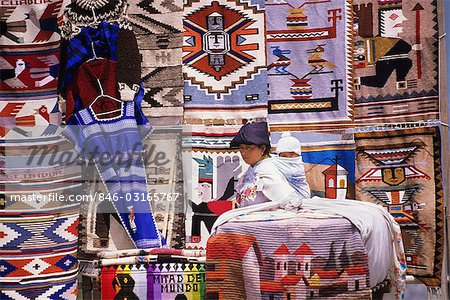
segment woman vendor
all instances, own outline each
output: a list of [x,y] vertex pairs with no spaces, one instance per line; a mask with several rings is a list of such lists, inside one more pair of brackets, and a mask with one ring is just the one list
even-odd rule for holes
[[[271,221],[278,217],[285,218],[300,218],[301,214],[284,211],[301,207],[302,212],[311,215],[317,214],[322,217],[328,215],[332,218],[343,217],[353,224],[360,232],[362,241],[367,252],[369,272],[370,276],[368,285],[372,288],[388,279],[393,287],[390,299],[404,299],[406,268],[406,263],[400,227],[386,209],[377,204],[351,200],[310,197],[310,191],[306,182],[303,165],[290,168],[280,167],[280,159],[289,158],[296,158],[301,165],[301,144],[288,134],[283,135],[284,141],[279,141],[277,145],[277,152],[281,157],[269,157],[270,145],[267,122],[245,124],[231,142],[231,148],[238,148],[245,162],[250,165],[248,169],[239,180],[236,189],[238,194],[237,198],[240,208],[230,210],[219,216],[211,230],[212,236],[223,233],[235,233],[227,227],[220,229],[228,223],[238,222],[247,222],[253,226],[237,226],[236,233],[255,235],[264,221]],[[265,240],[270,240],[270,236],[264,236],[264,230],[257,234]],[[317,229],[316,235],[321,236],[321,230],[328,231],[327,227]],[[292,174],[296,174],[298,182],[292,180]],[[286,238],[286,244],[292,236],[289,232]],[[297,229],[285,227],[286,232]],[[252,286],[252,283],[246,282],[245,286]],[[261,243],[265,245],[271,243]]]
[[[311,197],[309,188],[305,180],[303,189],[296,189],[291,183],[292,174],[296,171],[295,164],[293,164],[293,169],[281,168],[277,159],[270,157],[270,145],[268,127],[266,122],[260,122],[256,123],[247,123],[241,127],[238,133],[233,139],[230,144],[230,148],[239,148],[242,158],[250,166],[245,173],[239,180],[236,187],[238,205],[242,207],[271,201],[279,203],[280,207],[288,209],[292,209],[300,207],[302,203],[302,199]],[[301,160],[296,162],[303,164]]]

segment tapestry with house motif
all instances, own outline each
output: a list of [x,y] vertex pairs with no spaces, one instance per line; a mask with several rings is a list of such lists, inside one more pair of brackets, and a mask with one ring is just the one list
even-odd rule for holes
[[403,237],[408,273],[419,278],[426,284],[432,286],[439,286],[442,267],[444,238],[444,203],[442,182],[440,137],[439,128],[435,127],[411,128],[410,129],[356,133],[357,158],[356,179],[356,199],[381,204],[392,214],[401,227]]
[[207,299],[235,299],[239,298],[258,299],[369,299],[371,294],[367,252],[362,241],[360,233],[347,219],[336,216],[316,214],[312,216],[300,215],[294,218],[275,214],[271,218],[265,214],[251,222],[238,220],[221,225],[215,235],[209,239],[207,247],[206,292]]
[[352,121],[353,113],[352,95],[353,91],[352,65],[351,25],[351,1],[343,0],[332,1],[328,0],[315,1],[295,0],[282,1],[270,0],[266,2],[267,32],[266,30],[268,75],[268,104],[269,120],[271,125],[297,126],[307,124],[331,124],[348,123]]
[[[311,192],[312,197],[316,196],[325,198],[338,199],[355,199],[355,145],[352,132],[344,130],[329,130],[327,131],[292,131],[291,135],[299,140],[301,144],[301,155],[304,163],[305,173]],[[271,137],[272,147],[276,147],[277,143],[281,136],[281,132],[272,132]]]
[[438,38],[437,1],[418,1],[384,0],[373,1],[365,0],[354,0],[353,4],[354,16],[353,24],[354,38],[353,44],[354,48],[353,52],[355,79],[355,122],[386,122],[393,123],[407,121],[427,120],[439,118],[438,80]]

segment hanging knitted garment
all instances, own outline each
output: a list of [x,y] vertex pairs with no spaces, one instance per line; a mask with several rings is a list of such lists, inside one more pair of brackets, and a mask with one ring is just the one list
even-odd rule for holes
[[[89,106],[99,93],[99,81],[105,94],[115,98],[118,98],[116,86],[116,63],[113,61],[105,59],[98,59],[85,62],[80,66],[73,82],[67,90],[66,95],[66,120],[70,120],[72,114],[80,110]],[[115,101],[108,101],[106,98],[101,101],[97,101],[94,105],[94,112],[100,112],[111,111],[120,108],[119,102]]]
[[[100,119],[90,106],[75,113],[71,118],[63,133],[75,146],[76,151],[85,159],[93,161],[106,187],[113,204],[126,230],[138,248],[150,248],[161,247],[164,243],[158,231],[151,209],[150,204],[147,200],[147,183],[142,154],[143,150],[142,139],[151,132],[152,128],[140,110],[140,103],[143,97],[143,88],[141,88],[134,101],[123,102],[123,106],[118,115],[114,117]],[[108,158],[105,162],[105,154]]]
[[65,56],[62,60],[64,66],[62,80],[60,80],[60,90],[64,92],[67,87],[69,87],[77,72],[82,63],[96,56],[108,59],[113,61],[117,61],[117,44],[119,28],[117,25],[102,22],[96,27],[86,27],[82,29],[80,33],[71,39],[65,46]]

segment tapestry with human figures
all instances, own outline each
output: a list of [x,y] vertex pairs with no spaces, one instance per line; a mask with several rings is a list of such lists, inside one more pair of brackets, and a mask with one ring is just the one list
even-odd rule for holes
[[421,279],[426,285],[439,286],[442,267],[444,236],[444,203],[442,182],[439,127],[425,127],[409,129],[374,132],[364,132],[356,133],[357,158],[356,179],[356,199],[381,204],[392,214],[401,227],[406,257],[408,273]]
[[248,1],[241,0],[225,1],[189,0],[184,2],[183,23],[184,34],[183,39],[183,73],[185,82],[184,87],[184,123],[189,124],[197,124],[206,125],[210,122],[222,122],[226,120],[232,124],[242,124],[243,119],[262,117],[267,115],[266,99],[267,91],[266,57],[264,31],[265,27],[265,17],[264,0]]
[[198,149],[200,148],[189,149],[185,148],[183,152],[183,170],[185,193],[187,205],[186,209],[187,213],[186,218],[186,246],[189,248],[204,248],[211,232],[212,225],[221,214],[234,208],[235,206],[235,185],[238,179],[246,169],[246,165],[243,161],[238,151],[226,149]]
[[352,88],[351,29],[349,25],[351,21],[351,1],[341,0],[335,1],[325,0],[319,1],[297,0],[280,1],[270,0],[266,2],[267,20],[267,29],[266,33],[269,95],[268,99],[270,125],[288,125],[292,126],[301,124],[328,123],[338,124],[352,122]]
[[377,0],[379,1],[355,0],[353,4],[354,16],[353,28],[354,32],[354,51],[353,55],[355,75],[355,122],[395,122],[437,119],[439,115],[438,86],[438,42],[437,1]]
[[204,263],[193,262],[165,263],[156,262],[152,263],[137,265],[116,265],[103,267],[101,271],[101,299],[146,299],[163,300],[167,299],[186,300],[190,300],[205,299],[205,289],[206,285],[205,274],[205,267]]
[[[301,154],[305,169],[305,173],[311,192],[312,197],[316,196],[324,198],[339,199],[355,199],[355,146],[353,134],[348,133],[344,130],[336,130],[325,132],[304,131],[298,132],[291,132],[291,135],[296,138],[301,142]],[[272,132],[271,137],[272,147],[276,147],[277,143],[281,136],[281,132]]]

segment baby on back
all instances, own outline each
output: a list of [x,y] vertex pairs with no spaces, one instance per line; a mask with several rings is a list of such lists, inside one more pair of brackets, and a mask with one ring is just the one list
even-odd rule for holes
[[283,133],[281,138],[278,142],[276,148],[276,152],[279,156],[274,156],[270,158],[272,162],[285,177],[290,184],[302,198],[311,198],[310,188],[306,180],[304,165],[301,154],[301,144],[299,140],[291,135],[289,132]]

